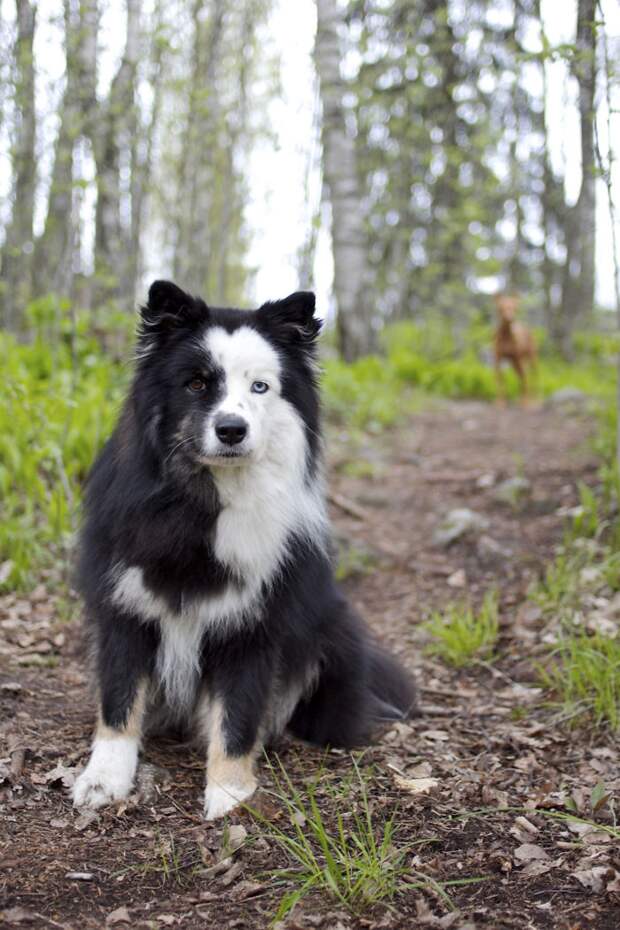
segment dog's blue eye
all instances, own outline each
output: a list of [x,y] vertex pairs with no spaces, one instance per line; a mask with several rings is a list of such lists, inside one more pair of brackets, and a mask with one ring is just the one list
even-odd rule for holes
[[251,392],[259,394],[263,394],[267,392],[269,388],[269,386],[266,382],[262,381],[253,381],[251,388]]

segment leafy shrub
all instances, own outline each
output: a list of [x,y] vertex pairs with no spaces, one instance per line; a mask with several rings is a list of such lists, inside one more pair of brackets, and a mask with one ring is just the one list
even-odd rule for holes
[[[442,318],[432,318],[423,323],[401,322],[387,327],[382,335],[383,356],[365,357],[349,365],[332,358],[326,362],[323,384],[325,402],[328,413],[340,422],[357,427],[376,429],[393,424],[412,402],[411,390],[445,397],[490,400],[496,397],[496,381],[492,363],[492,327],[484,321],[475,321],[456,336]],[[607,355],[586,352],[578,363],[570,364],[548,351],[533,378],[534,392],[543,398],[566,386],[572,386],[594,398],[611,399],[615,388],[615,368]],[[518,380],[512,368],[505,367],[504,374],[507,396],[514,399],[520,393]],[[588,334],[583,334],[583,346],[590,344]],[[545,344],[541,333],[538,344]]]
[[31,344],[19,344],[8,334],[0,333],[0,351],[4,360],[4,389],[0,397],[0,491],[3,503],[3,514],[0,526],[0,560],[3,564],[2,586],[24,588],[33,582],[33,570],[66,559],[68,542],[75,528],[82,483],[95,455],[110,431],[127,378],[126,369],[102,354],[97,341],[78,329],[66,340],[61,332],[55,341],[43,337],[40,328]]
[[322,382],[323,395],[329,414],[334,418],[348,425],[377,430],[394,422],[402,411],[402,405],[405,388],[388,365],[380,357],[368,356],[349,365],[339,360],[328,360],[325,364]]
[[[4,387],[0,401],[0,492],[4,506],[0,531],[0,588],[28,588],[40,568],[68,564],[68,547],[76,522],[83,481],[93,460],[111,428],[128,380],[129,370],[120,360],[126,356],[134,317],[106,308],[104,325],[94,336],[99,317],[78,311],[67,302],[44,296],[25,310],[33,338],[29,344],[18,343],[7,333],[0,334],[0,349],[4,362]],[[481,317],[457,332],[438,315],[421,324],[404,322],[389,326],[382,335],[384,355],[362,358],[350,365],[336,359],[326,359],[322,388],[327,415],[337,423],[356,430],[379,431],[413,410],[421,397],[433,395],[487,399],[495,397],[494,373],[489,363],[492,327]],[[568,384],[609,401],[614,395],[615,369],[608,361],[612,337],[584,333],[580,343],[585,360],[573,366],[551,356],[545,359],[540,372],[541,394],[546,395]],[[605,462],[602,473],[605,511],[618,499],[618,480],[614,462],[615,415],[609,402],[596,448]],[[508,392],[515,397],[518,387],[513,372],[507,372]],[[588,515],[591,534],[597,517]]]

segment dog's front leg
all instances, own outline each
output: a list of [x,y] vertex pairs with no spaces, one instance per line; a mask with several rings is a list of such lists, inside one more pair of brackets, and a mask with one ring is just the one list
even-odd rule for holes
[[254,761],[260,749],[257,733],[251,745],[245,746],[240,750],[231,747],[226,707],[221,698],[215,697],[207,700],[208,709],[204,715],[208,743],[207,756],[207,776],[204,801],[204,812],[206,819],[210,820],[218,818],[226,814],[238,804],[250,798],[256,789],[257,781],[254,772]]
[[97,662],[99,675],[99,702],[98,719],[88,764],[76,781],[72,793],[74,805],[79,808],[95,809],[126,797],[130,793],[136,773],[148,685],[154,651],[149,631],[127,618],[115,618],[116,622],[108,626],[98,642]]
[[264,716],[270,684],[270,672],[266,657],[259,649],[249,661],[247,655],[243,663],[226,663],[209,683],[201,703],[200,711],[203,733],[207,742],[207,773],[204,806],[205,817],[210,820],[223,816],[237,805],[251,797],[257,786],[253,765],[261,749],[264,736]]

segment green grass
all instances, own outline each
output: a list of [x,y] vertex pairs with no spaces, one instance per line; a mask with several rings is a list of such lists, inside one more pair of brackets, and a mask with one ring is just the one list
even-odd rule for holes
[[[0,395],[0,497],[3,501],[0,528],[0,590],[27,591],[45,575],[47,586],[61,588],[70,576],[71,554],[84,480],[96,455],[111,430],[129,379],[131,368],[120,359],[129,358],[133,317],[105,312],[105,329],[94,330],[94,315],[75,312],[67,302],[44,297],[27,308],[31,342],[18,344],[8,333],[0,333],[0,354],[3,364],[3,390]],[[350,365],[334,359],[326,360],[322,388],[327,417],[351,436],[366,437],[402,419],[429,402],[431,396],[494,398],[495,388],[492,368],[480,359],[481,350],[490,345],[491,327],[475,322],[455,339],[447,325],[432,317],[422,324],[402,323],[387,328],[383,336],[383,355],[363,358]],[[609,360],[609,338],[594,338],[595,334],[581,334],[579,365],[569,366],[551,357],[545,358],[541,377],[543,394],[570,383],[599,398],[609,398],[613,394],[614,370]],[[608,451],[613,448],[614,414],[606,413],[598,442],[606,464],[602,479],[608,499],[618,500],[618,481]],[[372,463],[348,464],[351,473],[369,477],[376,468]],[[589,509],[590,533],[594,533],[599,520]],[[518,385],[509,373],[510,390],[514,396]]]
[[474,664],[482,660],[492,659],[499,629],[497,595],[491,591],[486,594],[480,609],[476,611],[468,604],[452,604],[443,612],[435,612],[422,628],[431,636],[431,641],[426,647],[426,652],[441,659],[452,666],[459,668]]
[[539,671],[541,682],[550,692],[550,704],[558,709],[560,718],[570,724],[586,724],[620,733],[620,640],[597,632],[590,635],[584,628],[576,628],[576,622],[593,610],[592,601],[594,595],[609,596],[620,589],[620,521],[618,517],[618,474],[615,456],[615,412],[609,404],[600,414],[600,425],[595,437],[596,452],[602,459],[597,488],[579,485],[579,505],[567,526],[563,543],[555,557],[546,567],[542,578],[531,592],[531,598],[542,607],[549,622],[558,626],[558,641]]
[[386,818],[374,816],[368,793],[369,773],[361,770],[357,761],[352,757],[354,775],[353,779],[339,779],[335,786],[329,783],[322,768],[302,792],[296,788],[279,760],[277,766],[270,766],[276,800],[284,807],[288,824],[284,828],[249,809],[268,837],[275,842],[287,858],[289,865],[268,872],[271,881],[286,888],[274,917],[274,922],[284,919],[303,898],[315,892],[325,895],[355,914],[359,914],[374,904],[392,901],[401,890],[416,888],[431,888],[449,904],[444,886],[408,867],[407,862],[413,844],[398,845],[396,809]]
[[19,344],[7,333],[0,333],[0,354],[3,364],[3,389],[0,395],[0,494],[2,501],[2,519],[0,523],[0,563],[3,567],[0,590],[25,589],[34,584],[42,568],[60,566],[67,570],[72,537],[77,525],[78,510],[83,482],[94,457],[110,431],[128,378],[128,369],[104,355],[96,341],[83,332],[70,342],[61,335],[54,341],[39,331],[31,344]]
[[530,592],[530,597],[548,613],[563,619],[579,608],[585,594],[607,586],[613,591],[620,590],[620,554],[618,550],[619,534],[615,487],[604,480],[604,474],[608,464],[604,461],[598,488],[594,489],[580,482],[578,486],[579,503],[566,527],[563,542],[553,560],[548,563],[541,578]]
[[[350,365],[332,357],[324,362],[323,390],[326,408],[333,419],[348,426],[377,431],[398,421],[403,414],[415,409],[429,396],[493,400],[496,396],[495,374],[489,360],[494,329],[488,323],[474,322],[456,339],[442,320],[427,319],[423,324],[404,322],[387,327],[382,336],[383,355],[363,357]],[[579,356],[578,363],[567,363],[545,349],[544,334],[540,331],[538,338],[543,352],[535,383],[535,391],[542,399],[567,386],[575,387],[591,397],[611,401],[615,387],[615,365],[610,346],[616,337],[597,334],[577,334],[575,341]],[[505,375],[507,395],[516,400],[519,392],[518,380],[512,370],[506,370]]]
[[[575,824],[584,827],[589,827],[598,833],[605,833],[613,839],[620,840],[620,827],[578,816],[568,812],[540,809],[538,809],[537,813],[552,820],[558,821],[563,824]],[[605,790],[599,783],[593,790],[593,794],[597,789]],[[524,814],[531,813],[528,809],[524,809]]]
[[580,573],[591,561],[591,557],[587,551],[586,547],[576,547],[570,542],[566,542],[559,550],[554,559],[548,563],[540,580],[533,588],[530,595],[531,599],[547,612],[553,612],[559,615],[571,610],[578,604],[580,593],[583,587],[580,578]]
[[584,631],[563,637],[554,651],[547,666],[539,669],[542,684],[552,692],[554,704],[560,708],[562,716],[571,722],[589,722],[598,727],[607,726],[615,733],[620,732],[620,640],[598,634],[588,635]]
[[323,367],[322,388],[323,396],[328,415],[334,420],[351,428],[362,428],[366,431],[376,432],[393,423],[403,414],[414,410],[419,401],[411,387],[403,382],[385,361],[375,356],[368,356],[350,364],[334,359],[326,360]]

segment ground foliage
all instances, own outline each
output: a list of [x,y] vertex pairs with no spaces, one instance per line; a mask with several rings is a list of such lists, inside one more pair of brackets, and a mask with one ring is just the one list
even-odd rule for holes
[[[204,762],[191,747],[165,743],[147,744],[136,795],[107,812],[82,816],[71,809],[66,790],[86,756],[93,711],[75,621],[68,622],[58,608],[52,576],[21,594],[4,594],[1,604],[1,718],[0,793],[3,866],[0,882],[0,922],[7,926],[267,927],[301,889],[299,863],[280,838],[305,836],[323,868],[321,837],[331,839],[346,854],[357,835],[376,845],[387,866],[388,894],[354,900],[325,884],[307,888],[281,926],[292,928],[433,927],[610,929],[620,922],[620,874],[615,807],[619,790],[617,745],[608,723],[568,715],[557,689],[547,689],[541,671],[557,661],[557,647],[571,626],[613,638],[620,617],[613,563],[613,484],[592,449],[592,411],[586,398],[568,407],[552,402],[536,410],[499,410],[479,401],[437,401],[375,436],[333,424],[328,442],[333,514],[342,549],[352,545],[368,554],[344,581],[350,596],[378,633],[419,676],[422,716],[385,732],[378,744],[353,758],[342,752],[325,753],[284,742],[261,766],[261,789],[250,810],[233,815],[227,824],[204,824],[199,814]],[[497,590],[500,632],[493,652],[457,669],[427,652],[430,615],[467,600],[477,609],[490,589]],[[433,543],[433,531],[450,508],[465,506],[485,517],[488,529],[463,535],[446,549]],[[515,506],[500,500],[496,492],[504,478],[526,475],[531,487]],[[578,572],[558,570],[558,560],[576,557],[582,558]],[[599,454],[609,446],[601,432]],[[557,570],[550,584],[550,560]],[[362,459],[366,469],[350,468]]]
[[[42,570],[66,578],[72,538],[77,527],[82,486],[90,464],[109,433],[130,377],[132,321],[122,313],[108,319],[105,331],[97,328],[90,314],[74,310],[71,304],[49,297],[35,302],[28,308],[29,342],[19,342],[7,332],[0,333],[0,352],[5,362],[4,390],[0,399],[0,488],[4,504],[0,538],[0,590],[26,590],[36,584]],[[377,432],[397,422],[405,411],[412,412],[427,404],[429,396],[493,399],[496,382],[490,362],[491,327],[482,319],[455,337],[447,323],[435,319],[422,326],[407,322],[389,327],[383,335],[384,354],[365,357],[349,365],[327,354],[323,361],[323,397],[328,418],[352,431]],[[584,332],[576,337],[579,364],[570,365],[550,353],[545,356],[538,380],[538,391],[543,398],[568,385],[609,401],[614,392],[613,338]],[[517,392],[517,382],[508,372],[508,391],[513,398]],[[350,470],[360,469],[360,462],[352,459]]]

